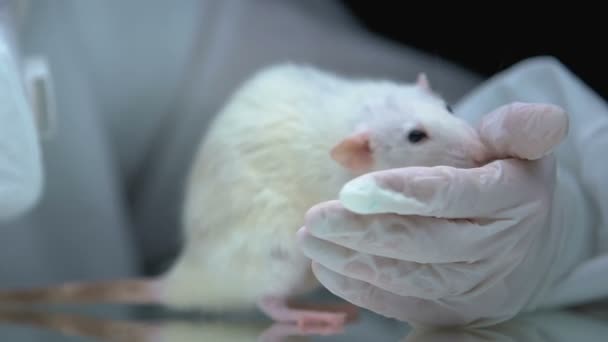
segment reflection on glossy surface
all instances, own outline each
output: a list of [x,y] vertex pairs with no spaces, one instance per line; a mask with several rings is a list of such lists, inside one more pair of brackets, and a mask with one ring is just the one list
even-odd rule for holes
[[[36,341],[55,342],[71,341],[128,342],[173,342],[216,341],[220,342],[253,341],[390,341],[413,342],[445,342],[449,341],[462,342],[511,341],[554,342],[570,341],[585,342],[606,341],[608,336],[608,305],[592,311],[583,312],[569,311],[549,312],[521,315],[515,319],[490,328],[469,329],[415,330],[408,333],[408,328],[401,323],[369,314],[363,315],[361,322],[346,327],[345,333],[341,335],[322,336],[323,331],[306,336],[299,334],[295,325],[273,323],[265,320],[257,321],[221,320],[207,321],[183,319],[177,320],[160,318],[137,320],[130,317],[123,319],[115,319],[97,318],[93,315],[72,314],[27,310],[9,310],[0,308],[0,324],[3,328],[9,326],[17,326],[34,331],[46,331],[52,334],[17,340],[23,342]],[[0,340],[16,340],[8,337],[0,331]]]
[[[323,327],[307,335],[301,334],[295,325],[274,323],[266,320],[215,320],[211,321],[183,319],[178,320],[162,317],[148,318],[143,320],[136,318],[115,319],[97,318],[89,314],[84,315],[30,310],[9,310],[0,308],[0,325],[4,327],[10,325],[28,329],[31,334],[27,338],[19,337],[19,342],[40,341],[58,341],[147,342],[234,341],[371,341],[380,336],[380,340],[397,341],[404,335],[407,328],[403,323],[389,321],[369,313],[364,314],[363,322],[359,322],[345,326],[345,333],[338,335],[326,335]],[[13,335],[9,339],[0,329],[0,340],[14,340]],[[36,333],[41,331],[48,333],[39,339]]]
[[402,342],[483,342],[492,341],[561,342],[571,341],[584,342],[608,341],[608,306],[599,311],[583,313],[584,312],[566,311],[546,312],[522,315],[512,320],[490,328],[474,329],[413,330]]
[[[2,310],[0,314],[0,322],[22,325],[26,325],[33,328],[51,330],[67,336],[75,336],[107,342],[156,342],[173,341],[178,342],[201,341],[257,341],[259,336],[268,336],[266,340],[273,341],[277,332],[288,332],[284,329],[270,329],[267,324],[234,324],[219,322],[196,323],[179,321],[159,322],[133,321],[125,321],[95,318],[86,316],[36,311],[14,310]],[[279,341],[287,340],[277,336]]]
[[17,310],[0,310],[0,321],[3,325],[7,324],[26,325],[35,328],[50,330],[55,331],[68,336],[79,336],[95,338],[110,342],[137,341],[149,341],[148,337],[153,336],[158,328],[151,324],[115,321],[102,320],[83,316],[63,314],[55,314],[35,311]]

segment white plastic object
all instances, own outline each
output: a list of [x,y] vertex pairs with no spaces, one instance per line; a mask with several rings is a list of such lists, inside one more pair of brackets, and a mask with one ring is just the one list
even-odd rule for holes
[[51,139],[55,133],[57,124],[57,115],[54,88],[50,70],[48,63],[44,57],[36,56],[26,58],[23,63],[23,75],[24,83],[31,107],[35,115],[37,125],[41,139]]

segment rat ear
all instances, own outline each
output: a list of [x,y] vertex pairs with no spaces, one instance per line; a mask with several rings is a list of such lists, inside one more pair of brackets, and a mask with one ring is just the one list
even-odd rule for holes
[[416,82],[416,85],[422,89],[429,92],[432,91],[430,83],[425,73],[422,72],[418,74]]
[[369,134],[366,130],[365,131],[357,132],[350,135],[338,143],[331,151],[331,157],[337,162],[346,168],[356,172],[361,172],[371,167],[372,163],[372,154],[369,142]]

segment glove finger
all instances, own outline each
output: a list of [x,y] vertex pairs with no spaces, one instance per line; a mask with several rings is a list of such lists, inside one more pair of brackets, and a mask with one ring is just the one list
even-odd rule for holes
[[492,262],[429,264],[424,264],[368,255],[309,236],[303,236],[301,242],[302,249],[305,255],[315,262],[338,274],[353,279],[357,279],[394,294],[424,299],[435,300],[451,296],[457,296],[468,292],[496,272],[497,268],[493,269]]
[[434,167],[413,167],[375,172],[358,177],[346,184],[340,193],[339,199],[347,209],[360,214],[393,213],[403,215],[417,215],[450,218],[485,218],[492,217],[509,219],[518,216],[509,215],[514,210],[518,210],[523,204],[527,205],[533,202],[531,196],[543,195],[544,184],[534,176],[540,162],[509,159],[495,161],[478,168],[462,169],[442,166]]
[[485,116],[482,120],[479,129],[480,137],[490,152],[489,156],[493,159],[515,158],[528,159],[539,159],[548,154],[566,137],[569,127],[568,116],[562,108],[551,104],[544,104],[515,102],[498,108]]
[[468,323],[466,318],[457,311],[433,301],[412,297],[403,297],[381,289],[363,281],[346,277],[335,272],[313,261],[312,267],[314,275],[327,290],[339,297],[358,306],[365,308],[383,316],[413,323],[435,325],[460,325]]
[[[455,220],[418,216],[405,216],[390,214],[361,215],[348,211],[337,200],[316,205],[308,211],[305,218],[305,227],[311,236],[366,254],[421,263],[473,262],[494,256],[497,250],[512,249],[527,235],[526,231],[516,230],[517,220],[490,220],[480,221],[459,219]],[[500,233],[510,228],[508,239],[501,238]]]

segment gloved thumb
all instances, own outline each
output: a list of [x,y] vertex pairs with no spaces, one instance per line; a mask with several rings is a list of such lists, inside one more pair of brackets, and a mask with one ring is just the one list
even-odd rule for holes
[[480,137],[489,150],[488,160],[512,158],[535,160],[543,157],[550,153],[567,136],[569,125],[568,116],[564,110],[556,105],[548,104],[514,102],[500,107],[486,115],[482,120],[479,126]]

